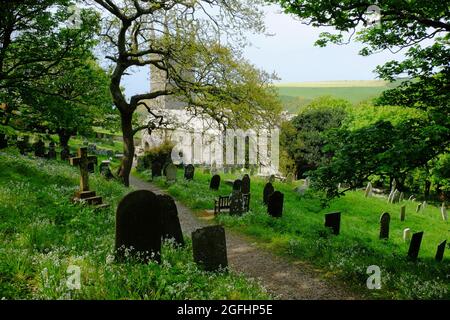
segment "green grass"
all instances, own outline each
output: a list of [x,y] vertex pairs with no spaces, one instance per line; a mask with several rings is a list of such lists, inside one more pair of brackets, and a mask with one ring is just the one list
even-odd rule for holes
[[[234,217],[224,214],[217,217],[217,221],[237,231],[253,237],[262,246],[282,255],[309,262],[324,271],[324,277],[330,277],[330,282],[334,279],[342,280],[358,291],[373,298],[414,299],[449,299],[450,254],[447,249],[443,262],[439,263],[434,261],[437,245],[442,241],[449,238],[449,223],[442,221],[439,209],[429,205],[422,214],[415,213],[416,203],[405,201],[407,216],[404,222],[399,221],[400,204],[387,204],[385,199],[373,198],[366,199],[362,191],[349,192],[346,196],[333,201],[328,209],[321,208],[319,199],[312,194],[301,196],[291,191],[295,186],[276,182],[275,189],[283,192],[285,196],[283,218],[274,220],[266,212],[266,207],[261,203],[264,181],[252,177],[251,192],[251,211],[241,217]],[[190,182],[183,181],[180,169],[178,183],[169,186],[162,178],[155,182],[167,190],[172,195],[195,210],[213,209],[214,198],[218,195],[230,195],[231,187],[224,184],[224,179],[233,179],[231,175],[223,176],[220,190],[216,192],[209,191],[209,175],[196,171],[195,180]],[[409,245],[402,240],[403,229],[408,227],[414,232],[425,231],[418,262],[409,262],[406,257]],[[342,215],[340,236],[331,236],[323,226],[325,213],[339,211]],[[366,286],[367,266],[376,265],[381,268],[382,290],[368,290]],[[389,241],[379,240],[379,219],[383,212],[391,213],[390,236]],[[150,177],[150,172],[138,173],[142,177]]]
[[[9,299],[265,299],[270,298],[263,288],[253,280],[247,279],[242,275],[231,272],[210,273],[199,270],[193,261],[190,239],[186,238],[187,246],[182,249],[175,248],[169,244],[165,244],[162,252],[163,260],[161,264],[150,263],[146,265],[131,262],[118,264],[113,261],[115,230],[115,209],[119,200],[130,191],[115,181],[107,181],[98,175],[91,175],[91,187],[112,206],[108,209],[96,212],[90,207],[71,203],[70,198],[77,189],[78,181],[78,171],[64,163],[19,156],[16,149],[11,148],[0,152],[0,298]],[[81,275],[81,290],[67,288],[66,282],[68,278],[67,269],[70,264],[80,267]]]

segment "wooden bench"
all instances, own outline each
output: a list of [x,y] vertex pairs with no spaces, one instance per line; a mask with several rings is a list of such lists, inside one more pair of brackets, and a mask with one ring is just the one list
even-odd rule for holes
[[[219,196],[219,198],[215,200],[214,213],[215,215],[219,214],[222,210],[229,210],[230,208],[230,196]],[[243,194],[243,212],[247,212],[249,211],[250,199],[250,194]]]

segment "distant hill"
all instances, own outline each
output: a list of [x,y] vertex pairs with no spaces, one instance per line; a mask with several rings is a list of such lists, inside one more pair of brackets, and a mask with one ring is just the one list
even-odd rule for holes
[[341,81],[302,82],[294,83],[280,83],[275,85],[279,91],[280,97],[284,106],[284,109],[292,113],[297,113],[300,108],[306,105],[316,98],[322,96],[330,95],[338,98],[342,98],[354,103],[372,99],[380,95],[385,90],[397,86],[401,81],[390,83],[380,80],[345,80]]

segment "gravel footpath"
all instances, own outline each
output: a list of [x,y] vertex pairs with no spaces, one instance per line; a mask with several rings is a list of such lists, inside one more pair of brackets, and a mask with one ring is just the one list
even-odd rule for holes
[[[227,229],[226,232],[228,260],[229,265],[232,270],[239,273],[242,272],[248,277],[258,279],[267,290],[271,294],[276,298],[286,300],[292,299],[296,300],[305,299],[331,299],[335,300],[348,299],[361,299],[362,297],[339,285],[332,284],[321,279],[319,272],[313,270],[311,266],[306,263],[297,261],[291,262],[268,251],[258,247],[244,236],[235,233]],[[208,225],[212,222],[210,221],[198,218],[193,211],[188,208],[176,200],[180,222],[184,234],[191,235],[192,231]],[[145,182],[130,175],[130,184],[138,189],[144,189],[152,191],[157,194],[166,193],[150,183]]]

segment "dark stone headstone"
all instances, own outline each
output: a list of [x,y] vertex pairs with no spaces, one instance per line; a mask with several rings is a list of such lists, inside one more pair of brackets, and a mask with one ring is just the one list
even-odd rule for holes
[[177,207],[173,198],[168,195],[157,195],[160,202],[161,213],[162,223],[162,239],[174,239],[176,245],[184,246],[184,240],[180,223],[178,215]]
[[379,238],[382,239],[388,239],[389,237],[389,233],[390,217],[389,213],[386,212],[382,214],[380,218],[380,233]]
[[49,150],[47,154],[47,158],[52,160],[56,160],[57,157],[56,152],[56,146],[54,142],[50,142],[49,145]]
[[404,221],[406,216],[406,207],[404,204],[402,207],[401,205],[400,216],[400,221]]
[[210,187],[211,190],[218,190],[220,186],[220,182],[221,180],[220,175],[216,175],[218,174],[215,175],[211,178]]
[[119,261],[130,255],[137,258],[146,263],[151,260],[161,261],[162,215],[161,217],[160,201],[153,192],[146,190],[140,190],[129,193],[121,200],[118,206],[116,214],[116,240],[115,242],[116,256]]
[[33,144],[34,154],[37,157],[45,157],[45,145],[43,141],[41,140],[39,140]]
[[271,183],[270,182],[266,184],[263,191],[263,202],[264,204],[268,204],[269,197],[274,191],[274,189]]
[[341,214],[340,212],[336,212],[334,213],[330,213],[325,215],[325,227],[330,228],[332,229],[332,233],[335,235],[339,235],[340,231],[340,226]]
[[177,167],[172,163],[171,163],[167,165],[165,169],[165,174],[167,182],[175,182],[177,177]]
[[281,217],[282,215],[283,210],[284,194],[279,191],[275,191],[269,196],[268,203],[268,213],[273,217]]
[[161,177],[162,175],[162,167],[161,163],[157,161],[153,161],[151,166],[152,178],[153,180],[156,177]]
[[65,161],[69,159],[71,155],[70,154],[70,149],[67,147],[63,147],[63,148],[60,153],[61,159],[63,161]]
[[417,260],[424,232],[413,233],[409,248],[408,253],[408,257],[412,260]]
[[243,197],[241,192],[237,190],[235,190],[230,196],[230,215],[241,215],[243,211],[244,205]]
[[236,179],[233,184],[233,191],[237,191],[241,192],[242,186],[242,181],[240,179]]
[[242,184],[241,191],[243,194],[249,194],[250,192],[250,178],[248,174],[245,174],[242,180]]
[[185,168],[184,176],[186,180],[193,180],[194,176],[195,168],[192,164],[188,164]]
[[3,149],[8,147],[8,140],[6,136],[6,134],[2,133],[0,133],[0,149]]
[[99,167],[100,174],[105,177],[105,178],[109,180],[110,179],[114,178],[114,177],[111,170],[110,165],[110,161],[102,161]]
[[445,240],[439,244],[437,248],[437,251],[435,256],[435,260],[439,262],[441,262],[443,259],[444,253],[446,246],[447,240]]
[[192,234],[192,244],[194,261],[206,271],[215,271],[221,268],[226,268],[228,265],[225,232],[224,228],[221,226],[210,226],[196,230]]

